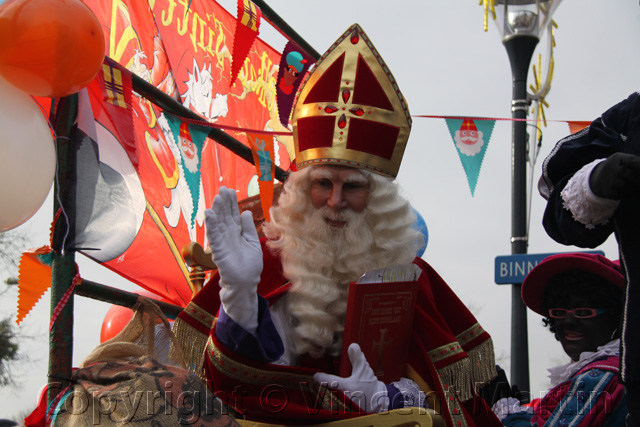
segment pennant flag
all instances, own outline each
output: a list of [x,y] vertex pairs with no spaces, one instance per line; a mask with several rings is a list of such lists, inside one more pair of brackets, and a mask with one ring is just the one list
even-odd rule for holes
[[466,174],[472,197],[474,194],[475,190],[483,159],[490,140],[494,125],[496,120],[479,120],[475,121],[469,117],[463,119],[445,119],[460,159]]
[[19,264],[18,294],[17,313],[16,323],[19,325],[22,321],[49,288],[51,284],[52,275],[52,249],[48,246],[44,246],[36,249],[30,249],[24,252],[21,256]]
[[290,115],[295,97],[300,84],[309,68],[315,61],[294,43],[290,40],[285,47],[282,54],[277,78],[276,95],[280,121],[284,127],[288,127]]
[[[185,190],[185,197],[190,198],[190,202],[187,206],[198,206],[202,194],[201,167],[201,161],[205,140],[209,132],[208,128],[187,124],[171,114],[165,114],[175,142],[174,145],[180,148],[176,154],[178,169],[186,184]],[[167,208],[165,206],[165,213],[170,224],[178,222],[181,211],[181,206],[173,203],[178,197],[172,197],[172,204]],[[192,208],[190,216],[190,226],[195,228],[196,210]],[[180,191],[177,185],[170,191]]]
[[255,39],[258,35],[261,17],[261,13],[260,8],[255,5],[251,0],[238,0],[238,5],[237,18],[234,38],[232,64],[230,86],[234,83],[242,66]]
[[258,182],[260,193],[260,198],[265,220],[270,221],[269,211],[273,201],[275,171],[274,154],[274,146],[273,137],[262,135],[247,133],[247,137],[253,154],[255,166],[258,173]]
[[568,124],[571,135],[572,134],[576,133],[585,128],[589,126],[592,123],[589,121],[568,121]]

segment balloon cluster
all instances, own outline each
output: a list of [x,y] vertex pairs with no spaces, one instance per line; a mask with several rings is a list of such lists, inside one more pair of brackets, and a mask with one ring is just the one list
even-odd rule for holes
[[0,201],[2,208],[0,219],[0,232],[15,228],[30,218],[40,207],[49,193],[54,176],[56,159],[52,136],[45,115],[29,95],[43,97],[59,98],[76,93],[92,81],[99,71],[105,55],[105,40],[99,20],[87,6],[79,0],[0,0],[0,128],[2,132],[0,136]]

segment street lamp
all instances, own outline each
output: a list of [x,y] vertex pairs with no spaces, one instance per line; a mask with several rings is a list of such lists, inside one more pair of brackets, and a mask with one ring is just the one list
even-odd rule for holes
[[[532,56],[540,38],[540,20],[541,10],[549,12],[554,0],[497,0],[495,11],[498,18],[496,22],[509,57],[512,73],[512,163],[512,254],[526,254],[528,245],[527,216],[527,198],[526,173],[528,139],[526,117],[531,100],[527,92],[527,75]],[[512,284],[511,360],[511,383],[517,385],[521,391],[530,392],[527,317],[526,307],[521,298],[521,283]],[[548,13],[544,23],[550,19]]]

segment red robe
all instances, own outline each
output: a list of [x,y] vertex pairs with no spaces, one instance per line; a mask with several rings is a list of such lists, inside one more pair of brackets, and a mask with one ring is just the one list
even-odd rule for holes
[[[257,362],[233,353],[215,337],[215,316],[220,305],[217,273],[193,299],[177,320],[174,330],[183,347],[196,351],[195,368],[204,367],[204,373],[200,371],[218,397],[248,419],[257,421],[290,424],[312,423],[363,415],[362,411],[340,392],[319,390],[312,378],[313,373],[329,370],[333,364],[315,359],[307,366],[293,367]],[[417,257],[414,262],[422,269],[413,329],[407,377],[416,382],[426,394],[430,406],[442,415],[448,427],[469,426],[489,427],[502,425],[480,397],[475,394],[474,385],[487,382],[496,376],[491,338],[433,268]],[[257,291],[272,304],[289,290],[289,282],[283,275],[279,258],[263,244],[264,265]],[[206,346],[197,345],[206,342]]]

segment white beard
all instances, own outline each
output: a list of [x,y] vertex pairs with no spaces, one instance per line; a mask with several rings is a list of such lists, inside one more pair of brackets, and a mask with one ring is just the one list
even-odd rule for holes
[[480,152],[484,144],[483,136],[483,132],[478,131],[478,140],[473,144],[466,144],[462,141],[458,131],[456,131],[454,139],[456,147],[459,149],[461,153],[467,156],[474,156]]
[[[369,196],[367,206],[360,214],[349,209],[336,213],[326,206],[319,209],[314,208],[308,195],[308,169],[292,174],[276,206],[271,208],[271,222],[264,224],[263,231],[269,239],[269,247],[280,254],[284,275],[292,284],[284,302],[288,305],[286,323],[292,327],[287,335],[290,354],[297,355],[308,353],[316,358],[324,354],[335,355],[340,353],[343,333],[349,283],[357,280],[361,275],[370,270],[394,265],[410,263],[415,257],[417,249],[422,245],[422,237],[419,231],[411,230],[410,225],[416,220],[407,201],[403,199],[390,181],[367,174],[377,187]],[[346,221],[344,228],[335,228],[328,225],[324,220]]]
[[[373,256],[367,251],[372,245],[373,239],[369,227],[365,225],[365,214],[347,211],[336,214],[326,207],[314,211],[304,226],[308,233],[300,235],[302,240],[307,241],[312,245],[293,245],[295,255],[288,253],[284,248],[282,254],[284,258],[295,258],[284,265],[285,273],[293,284],[287,298],[288,310],[294,320],[293,340],[295,353],[302,354],[307,352],[317,357],[326,352],[333,355],[340,354],[349,282],[356,281],[364,272],[374,267]],[[342,228],[334,228],[325,223],[325,218],[348,223]]]
[[197,173],[199,170],[199,157],[197,151],[194,151],[194,155],[193,158],[190,158],[185,155],[182,156],[183,162],[186,168],[192,173]]

